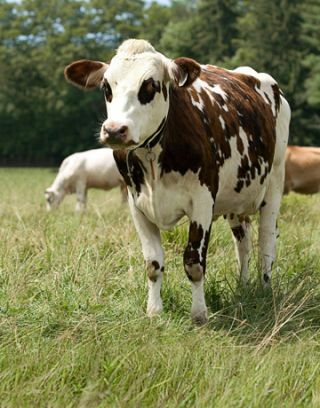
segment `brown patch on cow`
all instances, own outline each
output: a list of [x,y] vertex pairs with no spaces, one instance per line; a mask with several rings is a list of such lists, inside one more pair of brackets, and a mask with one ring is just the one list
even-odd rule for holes
[[239,243],[245,236],[245,232],[242,226],[240,225],[232,228],[232,232],[234,236],[237,240]]
[[[127,159],[128,151],[127,149],[121,149],[117,150],[114,150],[113,153],[118,169],[124,180],[127,185],[131,187],[134,187],[138,195],[140,194],[141,190],[141,185],[144,184],[144,173],[146,170],[140,159],[132,152]],[[130,173],[128,168],[127,163],[129,163]],[[134,186],[131,185],[133,181]],[[131,173],[131,178],[129,177]]]
[[243,180],[239,180],[238,179],[237,184],[234,190],[239,193],[240,193],[242,189],[244,186],[244,182]]
[[203,239],[203,234],[204,232],[202,226],[197,224],[196,222],[192,222],[190,223],[189,234],[189,242],[193,243],[192,244],[193,249],[197,249],[200,247],[202,239]]
[[[184,265],[185,271],[187,275],[190,280],[195,281],[200,280],[204,276],[206,267],[206,257],[210,234],[210,230],[208,231],[204,231],[202,226],[194,222],[190,222],[188,244],[184,253]],[[202,243],[202,248],[200,254],[200,247]]]
[[143,81],[140,87],[138,94],[138,99],[142,105],[148,104],[149,103],[154,99],[156,92],[160,92],[160,85],[159,81],[155,81],[152,77],[148,79]]
[[162,83],[162,91],[164,98],[165,102],[167,100],[168,94],[167,88],[165,84],[166,83]]
[[154,260],[150,263],[149,261],[147,264],[147,273],[148,277],[152,282],[156,282],[160,274],[160,270],[161,272],[163,271],[163,267],[160,269],[160,266],[158,262]]
[[112,91],[109,83],[107,82],[109,81],[104,80],[102,87],[102,89],[103,89],[106,101],[110,103],[112,100]]
[[272,87],[274,97],[275,107],[276,114],[278,113],[280,108],[280,104],[281,98],[280,99],[281,92],[278,85],[277,84],[273,84]]
[[244,145],[242,140],[240,136],[238,136],[237,139],[237,147],[238,151],[240,154],[241,155],[243,154],[244,150]]

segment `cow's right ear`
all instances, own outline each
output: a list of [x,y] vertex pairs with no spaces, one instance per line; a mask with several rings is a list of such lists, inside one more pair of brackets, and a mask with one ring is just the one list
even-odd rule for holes
[[108,64],[99,61],[85,60],[80,60],[72,63],[65,68],[64,73],[66,80],[70,82],[74,85],[82,89],[89,90],[96,89],[94,88],[99,87],[103,79],[104,74],[108,67]]
[[181,57],[174,60],[170,61],[168,65],[168,69],[169,79],[179,87],[187,87],[191,85],[199,76],[201,72],[201,68],[199,64],[193,59],[184,57]]

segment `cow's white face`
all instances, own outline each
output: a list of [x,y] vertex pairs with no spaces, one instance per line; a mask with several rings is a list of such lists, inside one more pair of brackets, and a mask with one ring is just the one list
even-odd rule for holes
[[157,130],[167,115],[169,107],[169,82],[178,87],[189,86],[199,75],[201,70],[199,64],[189,58],[181,58],[170,60],[158,52],[147,42],[143,40],[127,40],[119,48],[116,55],[109,65],[103,62],[86,60],[77,61],[66,67],[65,72],[66,79],[75,85],[85,89],[92,89],[99,86],[104,90],[107,108],[108,118],[102,125],[100,133],[100,141],[112,147],[121,146],[137,145],[142,143]]
[[156,131],[162,121],[167,115],[169,105],[168,94],[168,80],[166,77],[166,71],[163,58],[160,54],[154,53],[144,53],[128,57],[120,54],[113,58],[109,67],[104,74],[102,87],[105,94],[107,108],[108,118],[102,125],[100,135],[100,141],[103,143],[119,145],[124,144],[138,144],[142,142]]
[[45,194],[46,206],[47,211],[50,211],[55,209],[58,207],[60,200],[58,194],[53,191],[54,190],[47,189],[44,194]]

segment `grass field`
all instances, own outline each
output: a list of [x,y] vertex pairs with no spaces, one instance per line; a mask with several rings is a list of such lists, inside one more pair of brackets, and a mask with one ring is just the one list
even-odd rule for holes
[[253,241],[254,253],[251,260],[251,282],[245,290],[237,289],[235,259],[230,231],[223,220],[218,220],[212,230],[208,259],[206,294],[209,311],[209,324],[202,328],[193,327],[190,320],[191,294],[190,285],[183,272],[182,255],[187,236],[187,223],[163,234],[166,257],[166,271],[163,288],[164,312],[161,317],[150,319],[145,315],[147,292],[144,265],[139,243],[126,206],[120,204],[120,192],[90,191],[88,213],[81,217],[74,214],[75,197],[68,197],[57,212],[48,215],[45,210],[43,192],[53,179],[54,173],[47,169],[0,169],[0,407],[288,407],[320,407],[320,196],[305,197],[292,194],[283,201],[279,223],[278,259],[274,266],[273,292],[262,293],[257,284],[257,222],[253,224]]

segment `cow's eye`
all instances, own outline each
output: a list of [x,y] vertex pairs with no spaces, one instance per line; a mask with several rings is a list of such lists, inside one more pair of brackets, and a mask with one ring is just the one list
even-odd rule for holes
[[112,98],[112,91],[110,85],[107,81],[104,81],[102,85],[102,88],[104,92],[106,100],[109,102],[111,102]]
[[150,78],[148,79],[143,81],[138,94],[138,98],[141,104],[146,104],[152,101],[154,97],[156,92],[160,92],[160,85],[159,81],[156,81],[152,79],[154,78]]

